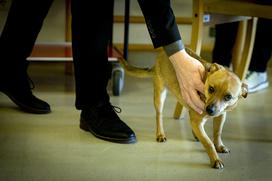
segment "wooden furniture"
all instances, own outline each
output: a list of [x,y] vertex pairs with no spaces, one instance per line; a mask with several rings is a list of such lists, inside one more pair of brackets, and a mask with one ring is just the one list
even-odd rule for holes
[[[232,60],[233,68],[234,72],[243,80],[245,77],[250,62],[255,36],[257,21],[257,17],[267,18],[272,19],[272,6],[266,5],[257,4],[252,0],[193,0],[192,23],[191,49],[195,51],[199,55],[201,51],[202,39],[203,26],[206,24],[213,24],[224,23],[228,22],[239,21],[239,27]],[[179,118],[181,114],[182,110],[182,106],[178,103],[177,103],[174,114],[174,118]]]

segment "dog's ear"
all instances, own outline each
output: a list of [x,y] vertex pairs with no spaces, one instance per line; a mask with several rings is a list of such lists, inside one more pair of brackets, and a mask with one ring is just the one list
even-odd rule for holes
[[248,94],[248,85],[244,83],[242,83],[241,88],[241,96],[244,98],[246,98]]
[[211,65],[210,63],[210,66],[208,70],[209,73],[213,73],[219,70],[221,70],[225,69],[224,66],[220,65],[216,63],[212,63]]

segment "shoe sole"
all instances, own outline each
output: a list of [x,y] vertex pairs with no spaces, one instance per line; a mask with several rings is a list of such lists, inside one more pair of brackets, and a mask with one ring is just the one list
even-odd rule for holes
[[120,139],[108,137],[102,136],[97,134],[91,129],[89,127],[86,122],[83,118],[80,118],[80,129],[84,130],[84,131],[92,133],[94,136],[100,139],[116,143],[126,144],[130,144],[135,143],[137,142],[136,138],[126,139]]
[[268,81],[264,81],[266,82],[263,82],[254,87],[249,89],[248,91],[249,93],[253,93],[259,91],[260,91],[268,87],[269,86],[269,82]]
[[40,114],[46,114],[51,112],[50,108],[49,110],[36,109],[32,107],[27,106],[18,101],[12,96],[6,92],[2,91],[2,92],[10,98],[18,107],[24,111],[29,113]]

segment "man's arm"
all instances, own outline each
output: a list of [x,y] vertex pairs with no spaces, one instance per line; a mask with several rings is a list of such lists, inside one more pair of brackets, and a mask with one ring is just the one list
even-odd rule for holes
[[204,85],[202,79],[205,70],[203,66],[199,61],[192,57],[185,51],[183,43],[176,23],[174,14],[171,7],[170,0],[138,0],[140,6],[144,16],[149,33],[153,43],[154,48],[163,47],[171,62],[175,70],[179,84],[182,96],[187,104],[196,111],[201,114],[204,109],[204,103],[200,99],[196,91],[204,92]]

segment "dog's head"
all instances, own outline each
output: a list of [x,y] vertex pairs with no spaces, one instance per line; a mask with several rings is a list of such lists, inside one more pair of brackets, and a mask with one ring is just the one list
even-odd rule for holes
[[218,64],[215,63],[210,66],[208,72],[207,70],[207,75],[205,83],[205,109],[206,113],[210,116],[217,116],[221,114],[225,111],[229,111],[233,109],[237,104],[239,99],[243,97],[244,99],[247,95],[248,89],[247,90],[247,85],[241,82],[237,75]]

